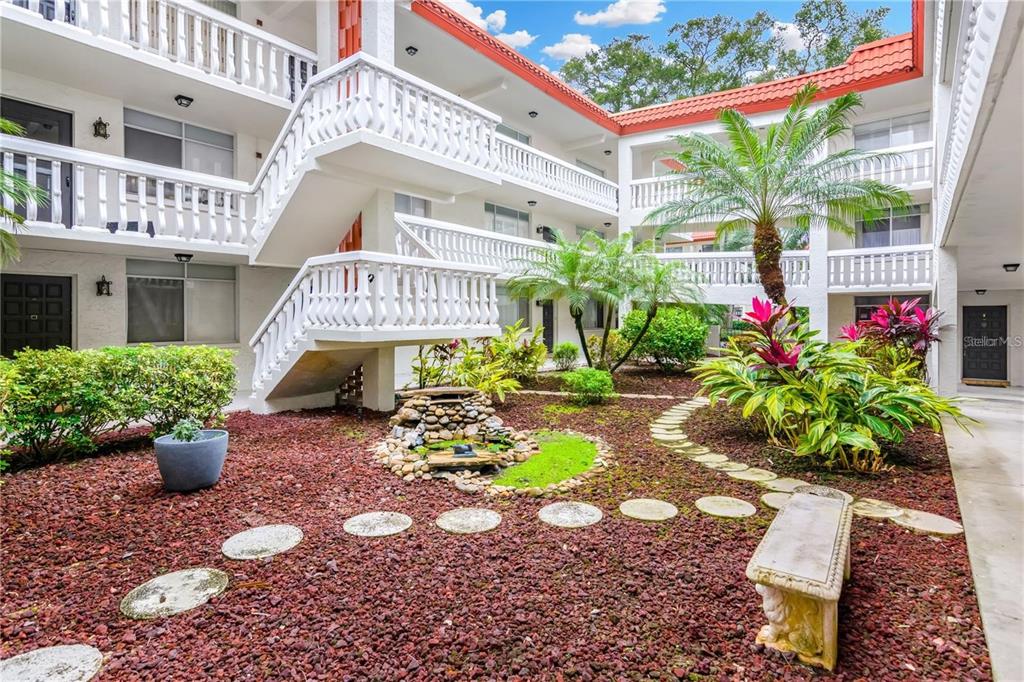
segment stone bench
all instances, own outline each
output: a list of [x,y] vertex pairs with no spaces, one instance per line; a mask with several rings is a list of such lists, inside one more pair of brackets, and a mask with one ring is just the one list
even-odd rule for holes
[[769,623],[761,628],[756,641],[778,651],[795,653],[802,662],[833,670],[837,659],[838,602],[844,578],[848,578],[850,569],[850,534],[852,515],[849,501],[838,492],[820,488],[817,494],[795,493],[777,514],[748,563],[746,573],[763,599],[763,608]]

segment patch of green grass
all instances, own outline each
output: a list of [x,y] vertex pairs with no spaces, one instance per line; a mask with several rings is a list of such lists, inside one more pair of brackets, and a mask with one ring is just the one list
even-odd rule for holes
[[552,403],[547,405],[543,408],[543,412],[548,415],[577,414],[584,411],[584,407],[573,405],[569,405],[558,403]]
[[555,431],[540,431],[534,435],[541,450],[526,461],[509,468],[499,477],[493,481],[494,484],[519,488],[542,487],[565,480],[590,468],[596,456],[596,448],[595,444],[579,436]]

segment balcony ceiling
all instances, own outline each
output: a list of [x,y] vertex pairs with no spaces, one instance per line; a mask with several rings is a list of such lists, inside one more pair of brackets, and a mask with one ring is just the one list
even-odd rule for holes
[[994,106],[992,116],[984,132],[978,154],[970,171],[961,200],[956,209],[945,245],[958,247],[958,287],[961,291],[977,289],[1024,289],[1024,265],[1015,273],[1006,273],[1001,266],[1005,263],[1024,263],[1024,144],[1021,125],[1024,118],[1024,42],[1023,38],[1016,47],[1016,53]]

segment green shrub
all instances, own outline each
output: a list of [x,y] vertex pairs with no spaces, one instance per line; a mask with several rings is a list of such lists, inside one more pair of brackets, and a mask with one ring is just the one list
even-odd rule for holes
[[604,357],[600,355],[603,334],[596,334],[587,338],[587,344],[591,359],[597,369],[608,369],[629,350],[630,344],[621,334],[618,330],[612,329],[608,333]]
[[615,396],[614,387],[611,375],[608,371],[591,368],[580,368],[563,374],[563,383],[565,390],[570,393],[572,402],[581,405],[599,404]]
[[556,345],[553,350],[553,359],[557,369],[564,372],[573,369],[577,363],[580,352],[579,347],[575,344],[571,342],[564,342]]
[[489,359],[482,348],[463,339],[430,346],[421,346],[412,366],[414,381],[409,385],[421,388],[444,386],[466,386],[474,388],[488,395],[496,395],[502,402],[506,394],[520,389],[520,382],[509,375],[500,360]]
[[534,379],[547,356],[547,349],[543,339],[543,327],[538,325],[527,338],[523,338],[527,331],[523,328],[524,320],[519,320],[513,325],[507,326],[503,334],[497,337],[484,339],[481,342],[484,354],[488,362],[498,362],[507,375],[520,382]]
[[222,410],[233,398],[236,386],[232,351],[204,346],[172,346],[156,347],[143,345],[135,347],[116,347],[75,351],[65,348],[20,351],[10,360],[3,361],[0,370],[0,396],[4,397],[0,418],[0,439],[39,458],[94,451],[99,437],[138,421],[152,424],[155,436],[164,434],[179,420],[190,417],[205,422],[217,423],[223,418]]
[[[634,357],[654,362],[663,369],[682,367],[688,367],[705,356],[708,330],[708,324],[695,313],[680,307],[661,307],[634,352]],[[621,331],[623,338],[631,344],[640,333],[646,320],[646,313],[640,310],[633,310],[625,318]]]

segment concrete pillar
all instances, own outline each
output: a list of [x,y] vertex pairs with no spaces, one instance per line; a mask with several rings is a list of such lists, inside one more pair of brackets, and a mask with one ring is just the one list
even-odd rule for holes
[[395,407],[395,392],[396,380],[395,347],[384,347],[371,350],[363,363],[363,406],[368,409],[383,412],[392,412]]
[[363,250],[385,253],[395,253],[395,230],[394,217],[395,209],[394,192],[386,189],[380,189],[375,192],[362,211]]
[[362,15],[362,51],[367,53],[389,64],[395,64],[395,2],[391,0],[363,0],[361,9]]
[[618,173],[619,195],[618,230],[620,235],[634,228],[629,222],[630,202],[630,185],[633,175],[633,151],[626,139],[620,139],[618,146]]
[[827,340],[829,326],[828,311],[828,230],[824,225],[814,224],[809,231],[809,276],[807,289],[796,296],[787,289],[787,298],[792,305],[809,308],[809,322],[810,328],[817,331],[819,340]]
[[316,50],[318,58],[318,70],[322,71],[338,62],[338,39],[339,19],[338,0],[316,0],[315,8],[316,16]]
[[941,340],[933,346],[929,360],[929,372],[930,382],[941,395],[953,395],[957,393],[961,377],[961,341],[958,324],[959,311],[958,292],[957,247],[936,247],[933,257],[933,268],[935,283],[932,305],[941,312],[939,335]]

